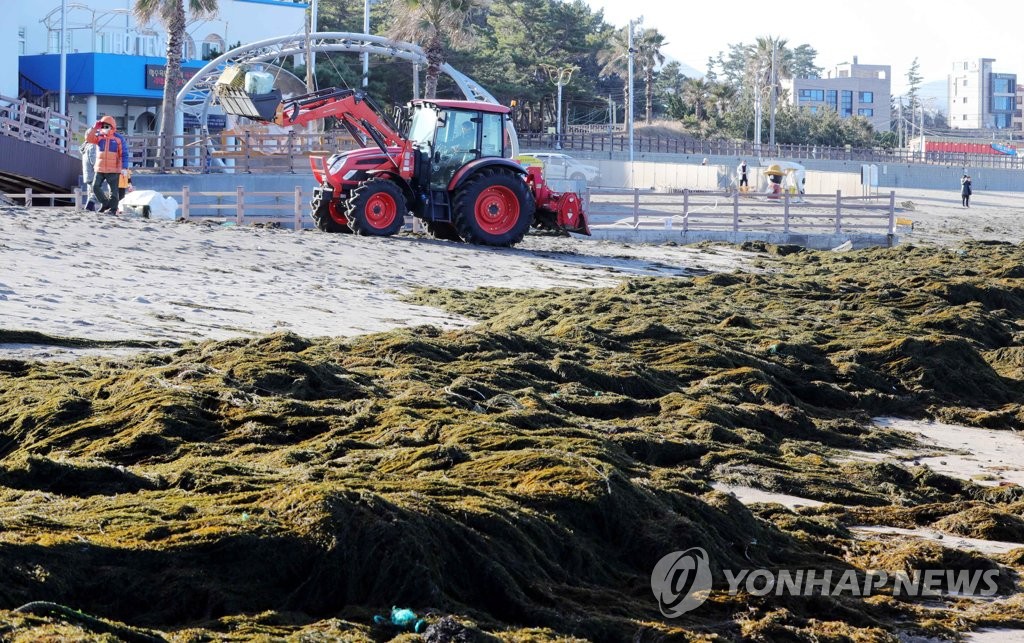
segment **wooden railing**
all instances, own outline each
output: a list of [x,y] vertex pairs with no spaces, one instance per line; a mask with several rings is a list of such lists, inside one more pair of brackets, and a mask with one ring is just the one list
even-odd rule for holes
[[[180,191],[159,193],[163,196],[176,199],[180,209],[175,218],[187,220],[218,220],[239,225],[259,223],[264,224],[287,224],[299,229],[312,222],[308,209],[308,200],[311,195],[298,186],[291,192],[247,192],[240,186],[234,191],[212,192],[199,192],[191,190],[187,185]],[[83,190],[77,188],[71,193],[35,193],[30,188],[21,193],[9,193],[5,195],[10,199],[25,205],[44,206],[65,206],[72,205],[79,210],[85,209],[86,195]]]
[[684,190],[675,193],[653,192],[649,190],[595,190],[586,192],[586,210],[590,226],[609,225],[629,226],[635,229],[679,228],[683,230],[758,231],[819,234],[851,234],[862,233],[895,234],[895,191],[879,196],[843,196],[840,190],[833,194],[791,194],[769,195],[752,193],[696,191]]
[[77,152],[77,148],[73,134],[81,129],[81,125],[72,119],[46,107],[42,107],[30,102],[0,95],[0,135],[10,136],[65,153]]

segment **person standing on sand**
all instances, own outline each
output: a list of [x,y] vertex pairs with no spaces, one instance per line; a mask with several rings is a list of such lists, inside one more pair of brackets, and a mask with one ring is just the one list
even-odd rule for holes
[[97,205],[98,201],[95,195],[93,184],[95,177],[95,169],[97,154],[97,149],[96,145],[84,140],[79,149],[81,154],[83,177],[87,195],[85,209],[91,211],[96,210],[99,206]]
[[748,179],[747,164],[744,158],[738,168],[738,172],[740,177],[739,181],[739,185],[741,189],[749,186]]
[[969,175],[965,173],[961,180],[962,189],[961,187],[962,207],[970,207],[969,205],[970,197],[972,193],[972,183]]
[[[119,201],[118,183],[121,175],[127,176],[129,160],[128,144],[124,136],[117,132],[115,120],[111,115],[105,115],[86,132],[86,141],[95,144],[97,150],[94,185],[94,193],[101,206],[99,212],[117,213]],[[103,189],[106,182],[107,190]]]

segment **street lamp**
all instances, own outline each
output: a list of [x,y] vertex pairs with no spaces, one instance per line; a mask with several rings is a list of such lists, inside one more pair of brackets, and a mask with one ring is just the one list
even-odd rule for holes
[[556,140],[555,149],[562,149],[562,87],[570,82],[573,73],[579,69],[575,66],[570,66],[558,68],[544,64],[544,67],[552,81],[557,85],[557,105]]
[[776,118],[777,96],[777,83],[776,58],[777,38],[772,40],[772,47],[771,70],[770,76],[771,80],[770,108],[769,143],[771,154],[775,155],[775,132]]
[[65,117],[68,113],[66,106],[66,72],[67,60],[66,56],[67,34],[66,24],[67,4],[67,0],[62,0],[61,7],[60,38],[60,46],[59,50],[60,56],[59,79],[59,113]]
[[[634,27],[634,21],[630,20],[628,28],[627,46],[628,52],[628,92],[626,110],[626,115],[628,132],[629,152],[629,159],[632,172],[632,164],[634,160],[634,65],[634,57],[636,52],[633,45]],[[642,22],[642,18],[638,22]]]

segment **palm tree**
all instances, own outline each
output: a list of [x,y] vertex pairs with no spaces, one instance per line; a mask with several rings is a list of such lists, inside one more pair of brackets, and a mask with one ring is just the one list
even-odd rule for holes
[[665,62],[665,57],[659,50],[666,44],[664,35],[659,33],[656,28],[646,28],[634,41],[634,48],[636,52],[635,61],[644,77],[646,102],[645,123],[650,124],[652,116],[654,90],[655,68]]
[[[165,80],[161,115],[159,156],[165,166],[169,165],[174,155],[173,132],[175,120],[176,96],[183,84],[181,68],[182,48],[186,26],[185,7],[185,0],[135,0],[134,12],[138,20],[143,23],[147,23],[157,15],[167,30],[167,42]],[[188,0],[189,12],[194,16],[215,15],[218,9],[218,0]]]
[[718,83],[712,82],[710,90],[709,103],[711,109],[709,110],[717,120],[721,121],[730,110],[735,102],[736,96],[736,90],[732,87],[723,83]]
[[[625,27],[612,33],[605,47],[600,50],[597,55],[597,62],[601,65],[600,74],[604,76],[618,75],[623,80],[624,104],[628,106],[632,105],[632,89],[629,85],[628,72],[629,48],[629,27]],[[627,108],[627,116],[633,112]]]
[[786,47],[787,40],[770,37],[758,37],[754,46],[747,46],[745,54],[747,58],[746,76],[749,90],[752,94],[759,91],[764,95],[775,82],[777,90],[781,89],[781,79],[792,77],[793,52]]
[[704,121],[707,117],[707,109],[709,101],[711,97],[712,86],[704,79],[688,79],[684,82],[682,97],[684,102],[693,105],[695,120]]
[[396,17],[388,31],[390,37],[418,44],[424,48],[427,59],[425,82],[425,98],[435,98],[441,67],[445,64],[449,50],[458,49],[469,42],[475,32],[469,20],[473,11],[487,6],[490,0],[391,0],[391,14]]
[[750,81],[755,108],[755,143],[760,144],[762,100],[767,89],[772,99],[770,116],[771,124],[770,140],[774,133],[775,111],[775,101],[780,90],[780,79],[791,77],[793,52],[786,48],[786,40],[771,36],[757,38],[756,44],[748,49],[748,57],[747,76]]

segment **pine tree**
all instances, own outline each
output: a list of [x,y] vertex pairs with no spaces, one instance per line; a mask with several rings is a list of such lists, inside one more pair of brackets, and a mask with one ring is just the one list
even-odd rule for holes
[[910,114],[915,114],[920,104],[918,94],[923,79],[920,73],[918,58],[915,57],[906,75],[908,87],[907,96],[909,104],[909,108]]

